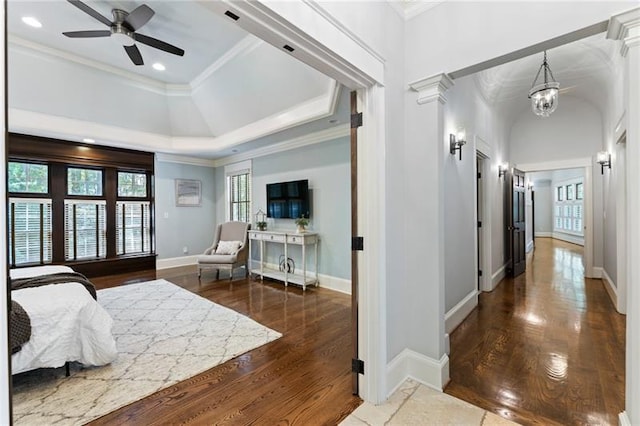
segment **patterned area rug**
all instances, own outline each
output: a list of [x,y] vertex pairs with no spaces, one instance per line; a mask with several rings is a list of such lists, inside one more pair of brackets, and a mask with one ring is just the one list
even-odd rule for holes
[[54,424],[82,424],[222,363],[241,354],[281,337],[278,333],[230,309],[220,306],[164,280],[156,280],[148,282],[123,286],[98,291],[98,301],[114,319],[113,333],[116,339],[119,354],[118,359],[108,366],[88,368],[73,366],[70,378],[64,377],[63,369],[42,369],[21,374],[14,379],[13,396],[14,425]]

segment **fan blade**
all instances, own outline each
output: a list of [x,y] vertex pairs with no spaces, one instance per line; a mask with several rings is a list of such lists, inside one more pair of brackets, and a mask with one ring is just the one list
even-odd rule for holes
[[98,12],[93,9],[79,0],[69,0],[67,1],[81,10],[94,18],[99,21],[108,26],[111,26],[112,24],[111,20],[102,15]]
[[184,50],[172,45],[157,39],[137,33],[133,33],[133,37],[135,40],[152,47],[180,56],[184,56]]
[[135,44],[134,45],[128,46],[123,46],[126,52],[131,60],[134,64],[139,66],[144,64],[143,59],[139,50]]
[[82,31],[62,32],[65,36],[73,38],[84,38],[103,37],[107,37],[111,36],[111,30],[90,30],[88,31]]
[[143,26],[152,18],[155,13],[149,6],[143,4],[128,14],[124,20],[124,24],[126,24],[131,31],[135,31]]

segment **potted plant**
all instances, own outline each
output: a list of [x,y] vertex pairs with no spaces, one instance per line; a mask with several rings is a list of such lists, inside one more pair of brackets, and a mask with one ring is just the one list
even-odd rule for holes
[[304,217],[305,216],[301,216],[300,218],[295,219],[295,223],[297,226],[297,231],[298,233],[302,233],[306,231],[306,227],[309,223],[309,219]]
[[267,222],[265,221],[258,221],[256,224],[258,230],[262,231],[266,230],[267,226]]

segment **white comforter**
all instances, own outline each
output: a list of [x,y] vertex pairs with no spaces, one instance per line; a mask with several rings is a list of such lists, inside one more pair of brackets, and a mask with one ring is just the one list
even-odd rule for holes
[[[30,340],[22,346],[22,350],[12,356],[12,374],[39,368],[54,367],[61,367],[68,361],[77,361],[88,366],[98,366],[108,364],[117,357],[116,344],[111,332],[113,321],[109,315],[92,297],[81,283],[64,283],[11,291],[12,299],[19,303],[30,316],[32,331]],[[12,278],[20,278],[60,272],[71,272],[73,269],[63,266],[44,266],[40,267],[11,270],[10,274]]]

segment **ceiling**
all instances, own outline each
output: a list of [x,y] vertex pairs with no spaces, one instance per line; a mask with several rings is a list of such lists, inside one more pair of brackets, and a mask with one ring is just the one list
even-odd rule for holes
[[[267,44],[237,26],[234,21],[206,2],[151,0],[146,1],[156,14],[137,32],[168,42],[185,50],[184,56],[180,57],[137,43],[145,62],[144,66],[133,66],[118,40],[111,38],[73,39],[62,35],[63,31],[106,29],[104,25],[65,0],[10,0],[8,4],[9,126],[12,131],[77,140],[87,137],[106,144],[216,159],[277,143],[282,137],[320,131],[348,121],[347,95],[338,83],[299,61],[282,49]],[[614,68],[615,44],[602,33],[548,50],[549,63],[561,90],[560,109],[563,95],[577,97],[598,106],[606,94],[607,82]],[[488,102],[510,123],[530,107],[527,93],[542,61],[542,52],[470,75]],[[86,0],[86,4],[109,19],[114,8],[131,11],[143,2],[114,0],[102,1]],[[43,28],[34,29],[21,22],[23,16],[37,17]],[[167,69],[160,73],[149,65],[161,62]],[[416,2],[400,3],[406,10]]]
[[[615,41],[605,39],[605,33],[600,33],[547,51],[549,65],[555,78],[560,84],[560,99],[558,108],[562,108],[562,96],[570,96],[582,99],[598,107],[606,97],[608,84],[615,69],[614,59],[618,54]],[[496,108],[508,121],[512,121],[526,110],[530,109],[530,102],[527,96],[537,72],[543,61],[543,52],[535,54],[473,74],[477,86],[487,101]]]
[[[214,159],[275,140],[267,136],[313,122],[313,130],[331,127],[347,121],[338,105],[343,100],[338,83],[299,61],[284,50],[270,45],[243,30],[231,19],[205,2],[150,0],[146,2],[155,12],[150,21],[136,31],[184,49],[184,57],[177,56],[136,42],[144,60],[144,66],[133,65],[117,37],[91,38],[68,38],[61,33],[67,31],[108,29],[105,25],[67,1],[61,0],[36,1],[9,0],[7,13],[9,38],[8,61],[9,128],[13,131],[77,140],[92,138],[99,143],[172,153],[199,156]],[[131,11],[143,3],[139,1],[86,1],[86,5],[111,20],[113,8]],[[36,17],[41,23],[42,28],[33,28],[21,22],[24,16]],[[159,73],[151,65],[158,62],[167,68]]]

